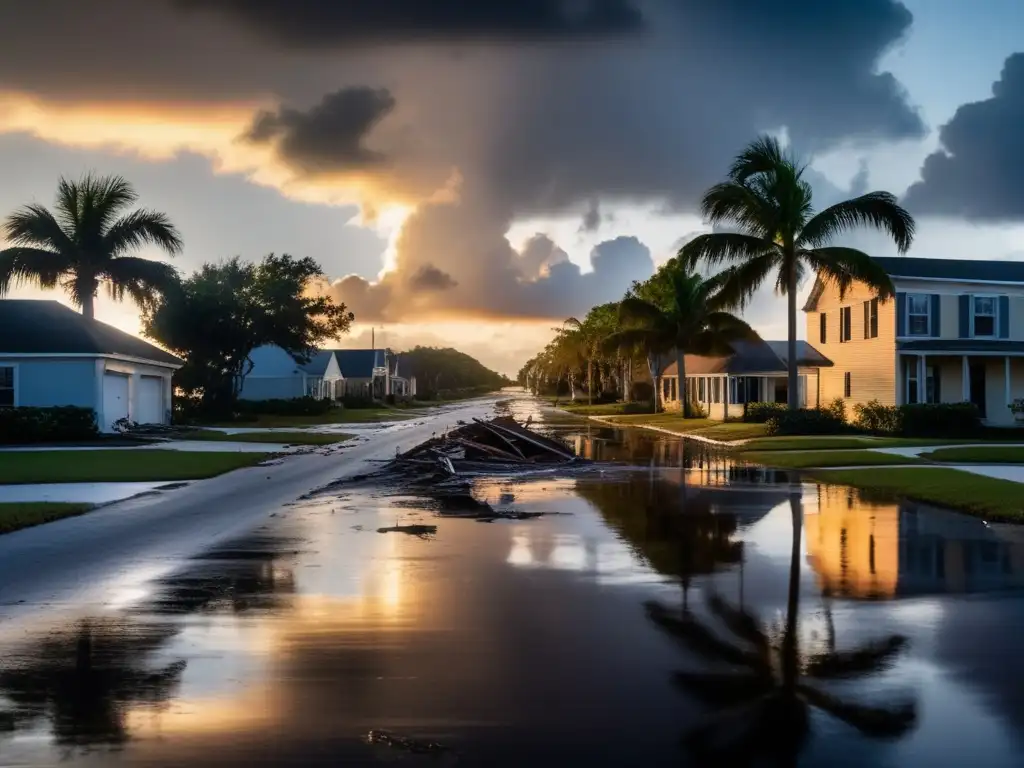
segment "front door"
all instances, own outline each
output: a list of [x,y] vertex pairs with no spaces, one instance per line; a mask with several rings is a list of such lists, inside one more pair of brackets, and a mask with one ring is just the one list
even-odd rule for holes
[[970,399],[978,408],[981,419],[987,418],[986,407],[986,368],[985,363],[975,363],[971,362],[969,370],[970,382]]

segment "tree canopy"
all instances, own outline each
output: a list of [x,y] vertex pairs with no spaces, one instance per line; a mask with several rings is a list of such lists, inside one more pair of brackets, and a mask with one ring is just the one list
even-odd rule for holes
[[448,394],[459,394],[478,390],[482,392],[498,389],[511,383],[506,377],[487,368],[474,358],[455,349],[418,346],[399,355],[399,374],[404,377],[415,376],[417,381],[417,395],[427,399]]
[[319,345],[348,331],[354,318],[345,306],[325,296],[314,296],[308,289],[311,281],[324,275],[319,265],[312,259],[270,254],[257,263],[244,263],[237,257],[218,264],[207,264],[162,297],[143,317],[143,333],[186,360],[185,366],[175,374],[175,384],[186,393],[201,396],[204,411],[223,412],[233,407],[245,376],[252,370],[251,351],[261,345],[277,344],[299,360],[308,360]]
[[172,256],[181,251],[182,242],[177,231],[165,214],[147,209],[127,211],[139,198],[134,188],[121,176],[95,176],[90,174],[77,181],[59,180],[54,213],[40,204],[29,204],[11,214],[4,224],[5,236],[12,246],[0,252],[0,296],[18,284],[33,284],[45,289],[62,288],[87,318],[94,317],[94,300],[101,284],[106,286],[111,297],[120,301],[127,295],[143,309],[151,307],[160,294],[174,288],[178,275],[172,265],[131,255],[145,245],[155,246]]

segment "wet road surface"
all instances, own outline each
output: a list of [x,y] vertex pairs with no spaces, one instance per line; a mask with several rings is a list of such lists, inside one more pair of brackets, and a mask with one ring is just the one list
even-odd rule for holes
[[[363,485],[343,486],[264,516],[115,596],[35,604],[0,623],[0,764],[97,766],[348,765],[592,765],[1021,766],[1024,702],[1020,640],[1024,635],[1024,538],[965,517],[912,504],[864,500],[856,491],[800,483],[782,473],[740,466],[706,451],[683,452],[680,440],[636,432],[621,433],[577,423],[551,425],[585,456],[629,463],[564,477],[477,481],[474,494],[499,509],[549,513],[540,518],[489,523],[439,515],[422,498],[388,495]],[[412,524],[437,525],[435,535],[380,534],[378,528]]]

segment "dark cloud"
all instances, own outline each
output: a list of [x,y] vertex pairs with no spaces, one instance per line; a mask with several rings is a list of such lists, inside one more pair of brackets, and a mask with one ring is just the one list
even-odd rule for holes
[[455,287],[459,284],[447,273],[430,264],[425,264],[418,268],[408,281],[408,287],[415,291],[444,291]]
[[1024,143],[1021,132],[1024,121],[1024,53],[1015,53],[1006,60],[999,80],[994,83],[991,98],[960,106],[949,122],[940,128],[941,149],[927,158],[922,169],[922,180],[911,187],[906,194],[905,203],[913,212],[961,217],[978,220],[1024,220],[1024,188],[1020,181],[1020,173],[1024,166]]
[[561,248],[548,236],[542,233],[538,233],[529,239],[520,252],[516,263],[521,277],[528,281],[535,280],[548,274],[552,266],[569,260],[568,254]]
[[584,214],[580,225],[579,232],[583,233],[585,232],[590,233],[595,232],[599,229],[604,217],[602,214],[599,201],[595,199],[590,201],[587,209]]
[[395,108],[395,99],[387,90],[364,87],[355,87],[339,90],[324,97],[319,104],[306,111],[283,107],[277,112],[263,111],[256,116],[251,127],[243,137],[246,141],[259,144],[274,143],[280,158],[288,164],[306,173],[316,174],[358,169],[383,163],[386,159],[382,153],[366,148],[364,141],[375,125]]
[[511,41],[557,39],[614,35],[640,30],[643,19],[633,0],[174,0],[175,5],[185,10],[220,12],[245,23],[265,37],[290,46],[302,47],[370,43],[476,40]]

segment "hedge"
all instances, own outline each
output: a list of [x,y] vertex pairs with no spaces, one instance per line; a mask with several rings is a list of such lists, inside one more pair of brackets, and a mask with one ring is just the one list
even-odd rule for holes
[[752,402],[746,404],[744,408],[743,421],[747,423],[766,423],[773,417],[779,415],[787,410],[787,405],[783,403],[765,402]]
[[907,404],[899,406],[886,406],[875,400],[855,406],[855,427],[872,434],[914,437],[951,437],[970,436],[980,431],[980,416],[977,406],[972,403],[935,403]]
[[0,408],[0,443],[11,445],[54,442],[72,442],[92,439],[97,435],[98,431],[94,409],[72,406],[60,406],[44,408],[30,407]]
[[771,417],[766,423],[766,433],[770,436],[821,435],[843,434],[851,431],[847,424],[834,409],[827,408],[811,409],[785,410],[778,414]]

